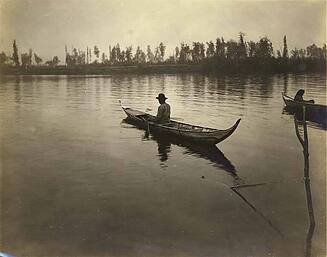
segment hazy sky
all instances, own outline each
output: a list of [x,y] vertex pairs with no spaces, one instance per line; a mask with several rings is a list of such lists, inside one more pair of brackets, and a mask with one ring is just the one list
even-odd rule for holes
[[63,58],[65,44],[69,51],[72,46],[84,49],[88,46],[98,45],[101,51],[108,52],[108,45],[119,43],[123,47],[140,45],[144,50],[149,43],[153,48],[162,41],[168,48],[167,54],[170,54],[176,45],[183,41],[187,43],[194,41],[205,42],[223,36],[225,40],[237,39],[239,31],[244,31],[246,40],[257,40],[262,36],[267,36],[272,40],[275,50],[282,48],[283,35],[287,35],[289,48],[306,46],[313,43],[321,45],[326,41],[326,1],[222,1],[212,0],[0,0],[0,51],[12,52],[11,46],[13,39],[17,40],[20,52],[26,51],[31,48],[44,58],[55,55]]

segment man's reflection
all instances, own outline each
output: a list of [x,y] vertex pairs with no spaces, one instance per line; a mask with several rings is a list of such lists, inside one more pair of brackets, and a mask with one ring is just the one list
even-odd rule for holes
[[160,162],[163,163],[169,158],[169,154],[171,151],[171,144],[174,144],[184,148],[183,154],[188,155],[196,156],[210,161],[213,165],[228,172],[235,180],[234,182],[237,184],[241,181],[237,174],[234,166],[225,156],[215,145],[203,145],[194,143],[190,143],[185,141],[179,140],[161,135],[152,135],[151,139],[157,141],[158,147],[158,154]]
[[166,138],[158,138],[156,139],[158,146],[158,155],[161,162],[164,162],[168,160],[169,155],[168,155],[171,151],[171,145],[170,141]]

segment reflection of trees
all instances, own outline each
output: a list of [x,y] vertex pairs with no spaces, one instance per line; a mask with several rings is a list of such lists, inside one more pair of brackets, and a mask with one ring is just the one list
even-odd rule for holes
[[284,93],[287,94],[288,88],[289,75],[287,74],[283,74],[283,81],[284,89]]
[[180,73],[182,74],[176,74],[176,83],[178,87],[178,89],[181,93],[180,94],[184,99],[190,98],[193,96],[194,90],[192,80],[191,80],[193,75]]
[[192,76],[190,74],[186,74],[182,73],[180,74],[176,74],[177,82],[178,85],[188,85],[190,81]]
[[270,98],[273,92],[273,85],[272,87],[273,81],[273,76],[261,75],[263,76],[258,77],[257,79],[257,83],[254,83],[255,86],[256,84],[256,94],[262,96],[260,99],[265,100],[267,100],[267,98]]
[[253,93],[258,96],[260,96],[260,100],[266,101],[266,100],[272,96],[273,90],[273,76],[265,75],[261,75],[257,76],[250,76],[248,79],[248,83],[251,88],[251,92],[249,93],[253,94]]
[[194,90],[194,96],[195,98],[199,98],[204,97],[204,94],[206,90],[205,86],[206,86],[205,76],[203,75],[195,75],[191,78],[193,79],[192,83]]
[[164,75],[160,75],[162,76],[157,77],[157,83],[159,84],[161,92],[162,91],[164,91],[166,86],[166,76]]
[[21,100],[21,88],[20,81],[19,77],[16,77],[16,82],[14,86],[14,92],[15,96],[14,98],[16,103],[20,104]]

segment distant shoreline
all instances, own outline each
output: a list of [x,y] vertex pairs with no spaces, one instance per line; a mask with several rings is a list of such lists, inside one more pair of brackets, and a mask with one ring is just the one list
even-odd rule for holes
[[52,67],[50,66],[32,66],[27,68],[7,66],[8,67],[0,67],[0,75],[102,75],[125,74],[138,74],[183,73],[193,73],[216,74],[242,74],[246,73],[250,74],[255,73],[265,73],[269,74],[278,73],[291,73],[314,72],[326,73],[326,64],[314,65],[309,65],[305,63],[301,63],[288,65],[273,64],[265,65],[251,65],[246,63],[239,65],[228,64],[217,67],[210,64],[163,64],[127,65],[104,65],[100,64],[94,65],[82,65],[70,66],[60,65]]
[[110,65],[91,65],[69,66],[62,66],[50,67],[44,66],[36,67],[36,66],[27,68],[27,69],[11,67],[7,67],[3,69],[0,69],[0,74],[5,75],[100,75],[123,74],[139,74],[162,73],[172,73],[195,72],[203,72],[201,65],[164,65],[116,65],[118,66]]

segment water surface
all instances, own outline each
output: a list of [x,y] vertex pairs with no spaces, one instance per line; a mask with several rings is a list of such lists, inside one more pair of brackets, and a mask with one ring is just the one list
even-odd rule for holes
[[[242,256],[304,256],[309,245],[306,241],[309,223],[303,176],[303,157],[301,145],[295,135],[293,117],[283,112],[282,91],[292,95],[300,88],[304,88],[308,99],[314,98],[317,103],[326,104],[326,77],[322,75],[225,76],[183,75],[56,76],[12,76],[0,78],[1,214],[1,251],[18,256]],[[172,117],[183,122],[223,129],[231,126],[239,118],[243,119],[235,133],[216,148],[203,148],[171,141],[166,138],[145,138],[145,132],[123,122],[125,116],[117,100],[121,99],[124,105],[154,114],[158,105],[154,96],[161,92],[165,93],[172,108]],[[310,123],[309,132],[311,188],[316,225],[311,242],[311,256],[325,256],[326,227],[325,218],[326,208],[325,179],[326,131]],[[260,186],[242,188],[238,190],[244,199],[230,189],[233,185],[266,183]]]

